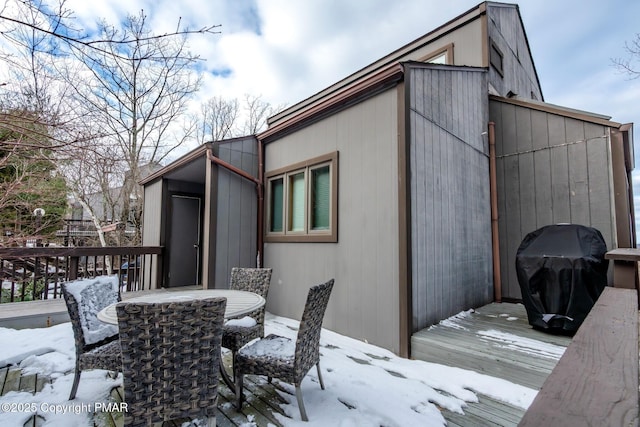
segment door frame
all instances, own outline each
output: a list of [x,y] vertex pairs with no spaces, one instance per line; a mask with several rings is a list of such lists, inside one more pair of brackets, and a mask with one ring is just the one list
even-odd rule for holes
[[203,219],[204,210],[203,208],[204,198],[202,194],[183,192],[169,192],[166,204],[167,219],[166,238],[166,252],[164,282],[167,288],[175,288],[180,286],[171,286],[171,282],[169,277],[171,260],[171,248],[174,246],[171,240],[174,213],[172,207],[172,201],[173,197],[177,197],[193,199],[197,199],[199,204],[198,221],[198,247],[196,261],[196,284],[201,284],[202,282],[203,230]]

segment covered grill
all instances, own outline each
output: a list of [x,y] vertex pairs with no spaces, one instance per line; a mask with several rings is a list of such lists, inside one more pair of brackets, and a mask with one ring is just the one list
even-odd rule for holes
[[574,224],[562,224],[546,226],[528,234],[521,243],[516,256],[516,271],[529,322],[533,327],[555,333],[572,334],[576,332],[607,284],[608,261],[604,257],[607,250],[605,241],[598,229]]

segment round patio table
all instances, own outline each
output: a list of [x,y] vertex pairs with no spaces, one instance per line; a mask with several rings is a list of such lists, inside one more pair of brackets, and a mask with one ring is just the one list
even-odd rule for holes
[[[181,301],[219,297],[223,297],[227,299],[227,303],[225,313],[225,319],[234,318],[252,312],[265,304],[265,299],[260,295],[250,292],[237,290],[221,289],[209,289],[207,290],[171,291],[159,291],[123,300],[119,303],[139,302],[158,303],[177,301]],[[103,322],[117,325],[116,302],[101,310],[97,315],[98,319]]]
[[[117,325],[117,317],[116,306],[119,304],[136,302],[157,303],[223,297],[227,299],[226,309],[225,310],[224,319],[235,318],[251,312],[264,306],[266,302],[264,298],[258,294],[246,291],[223,289],[210,289],[206,290],[170,291],[159,291],[135,297],[129,298],[117,303],[111,304],[98,312],[97,317],[100,321],[111,324]],[[222,362],[222,356],[219,364],[221,377],[230,390],[235,394],[235,385],[227,373]]]

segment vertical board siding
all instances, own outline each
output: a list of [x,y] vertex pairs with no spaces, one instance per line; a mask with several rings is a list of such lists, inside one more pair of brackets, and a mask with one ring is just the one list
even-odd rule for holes
[[[163,190],[163,183],[161,179],[144,185],[143,227],[142,240],[143,246],[162,246],[161,233],[162,217],[163,209],[158,209],[158,206],[162,206]],[[153,267],[153,257],[146,255],[143,262],[144,273],[143,277],[145,281],[144,285],[144,289],[149,289],[153,286],[157,286],[161,281],[157,273],[157,269]]]
[[487,103],[481,100],[486,87],[486,74],[480,71],[446,70],[409,65],[407,73],[409,79],[410,173],[413,319],[413,330],[418,330],[465,309],[479,306],[490,301],[492,296],[488,160],[486,145],[482,134],[485,130],[488,116]]
[[595,227],[603,234],[608,248],[612,248],[614,224],[610,176],[611,162],[608,149],[608,132],[606,127],[571,118],[501,102],[497,100],[490,100],[490,119],[496,123],[496,149],[497,153],[500,252],[503,298],[521,299],[521,293],[515,270],[515,259],[517,250],[526,234],[546,225],[561,223],[574,223]]
[[[217,181],[217,221],[215,225],[216,241],[215,266],[215,287],[220,288],[228,287],[231,268],[236,267],[252,267],[256,265],[257,243],[256,239],[257,231],[257,197],[255,184],[240,176],[218,165]],[[214,149],[217,157],[245,171],[253,176],[257,176],[258,170],[257,142],[255,138],[249,137],[217,145]]]
[[144,186],[143,226],[144,227],[142,239],[143,246],[162,246],[160,231],[161,232],[162,210],[157,207],[162,206],[163,188],[163,184],[162,180],[157,180]]
[[507,96],[509,91],[529,99],[533,93],[535,99],[542,100],[542,93],[539,86],[534,65],[527,42],[527,38],[521,21],[519,17],[517,6],[513,5],[488,4],[487,9],[489,39],[498,46],[503,55],[503,62],[504,76],[500,75],[493,67],[489,67],[489,82],[503,96]]

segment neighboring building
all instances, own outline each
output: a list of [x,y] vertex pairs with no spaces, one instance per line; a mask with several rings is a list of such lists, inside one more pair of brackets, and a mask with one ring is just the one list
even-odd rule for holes
[[[256,256],[274,270],[266,309],[278,315],[299,318],[309,286],[335,277],[336,283],[323,325],[331,330],[384,347],[400,355],[411,355],[411,334],[461,311],[483,305],[497,298],[521,298],[513,270],[515,250],[527,233],[550,223],[575,222],[600,228],[610,248],[635,245],[630,172],[634,165],[631,126],[609,121],[606,117],[545,104],[517,5],[485,2],[309,98],[270,118],[268,129],[257,136],[252,175],[264,183],[264,198],[259,190],[256,205],[248,207],[245,193],[217,193],[215,181],[203,178],[211,201],[224,201],[244,213],[255,208],[255,236],[247,236],[218,223],[206,210],[215,208],[205,200],[203,212],[215,233],[204,230],[210,245],[226,247],[230,241],[257,242],[252,253],[246,244],[245,264],[238,258],[235,265],[255,265]],[[495,123],[497,182],[499,248],[492,248],[490,138],[493,134],[490,122]],[[156,216],[161,204],[146,197],[150,190],[160,192],[161,184],[145,185],[145,237],[147,233],[147,216]],[[208,274],[201,279],[205,287],[226,287],[228,276]],[[219,251],[203,257],[203,263],[218,271]],[[505,283],[494,288],[494,255]],[[165,245],[169,253],[175,251],[168,239],[157,238],[144,244]],[[209,170],[211,162],[199,161],[200,175]],[[168,169],[188,166],[182,159]]]
[[[144,190],[140,184],[128,185],[132,178],[131,171],[125,173],[123,186],[110,188],[107,192],[97,192],[85,195],[86,202],[91,208],[93,213],[102,225],[102,230],[106,233],[117,231],[124,231],[125,235],[129,237],[136,235],[136,216],[142,208],[143,198],[138,197],[135,193],[142,195]],[[64,245],[81,246],[86,246],[100,245],[95,224],[90,212],[84,209],[83,205],[72,196],[68,200],[70,214],[65,220],[65,227],[57,232],[57,236],[64,239]],[[144,178],[161,169],[161,165],[157,163],[149,163],[139,167],[138,175]],[[125,206],[125,198],[129,198],[127,220],[123,221],[123,210]],[[123,194],[125,189],[134,186],[134,194]],[[116,241],[110,242],[106,243],[119,245]]]

